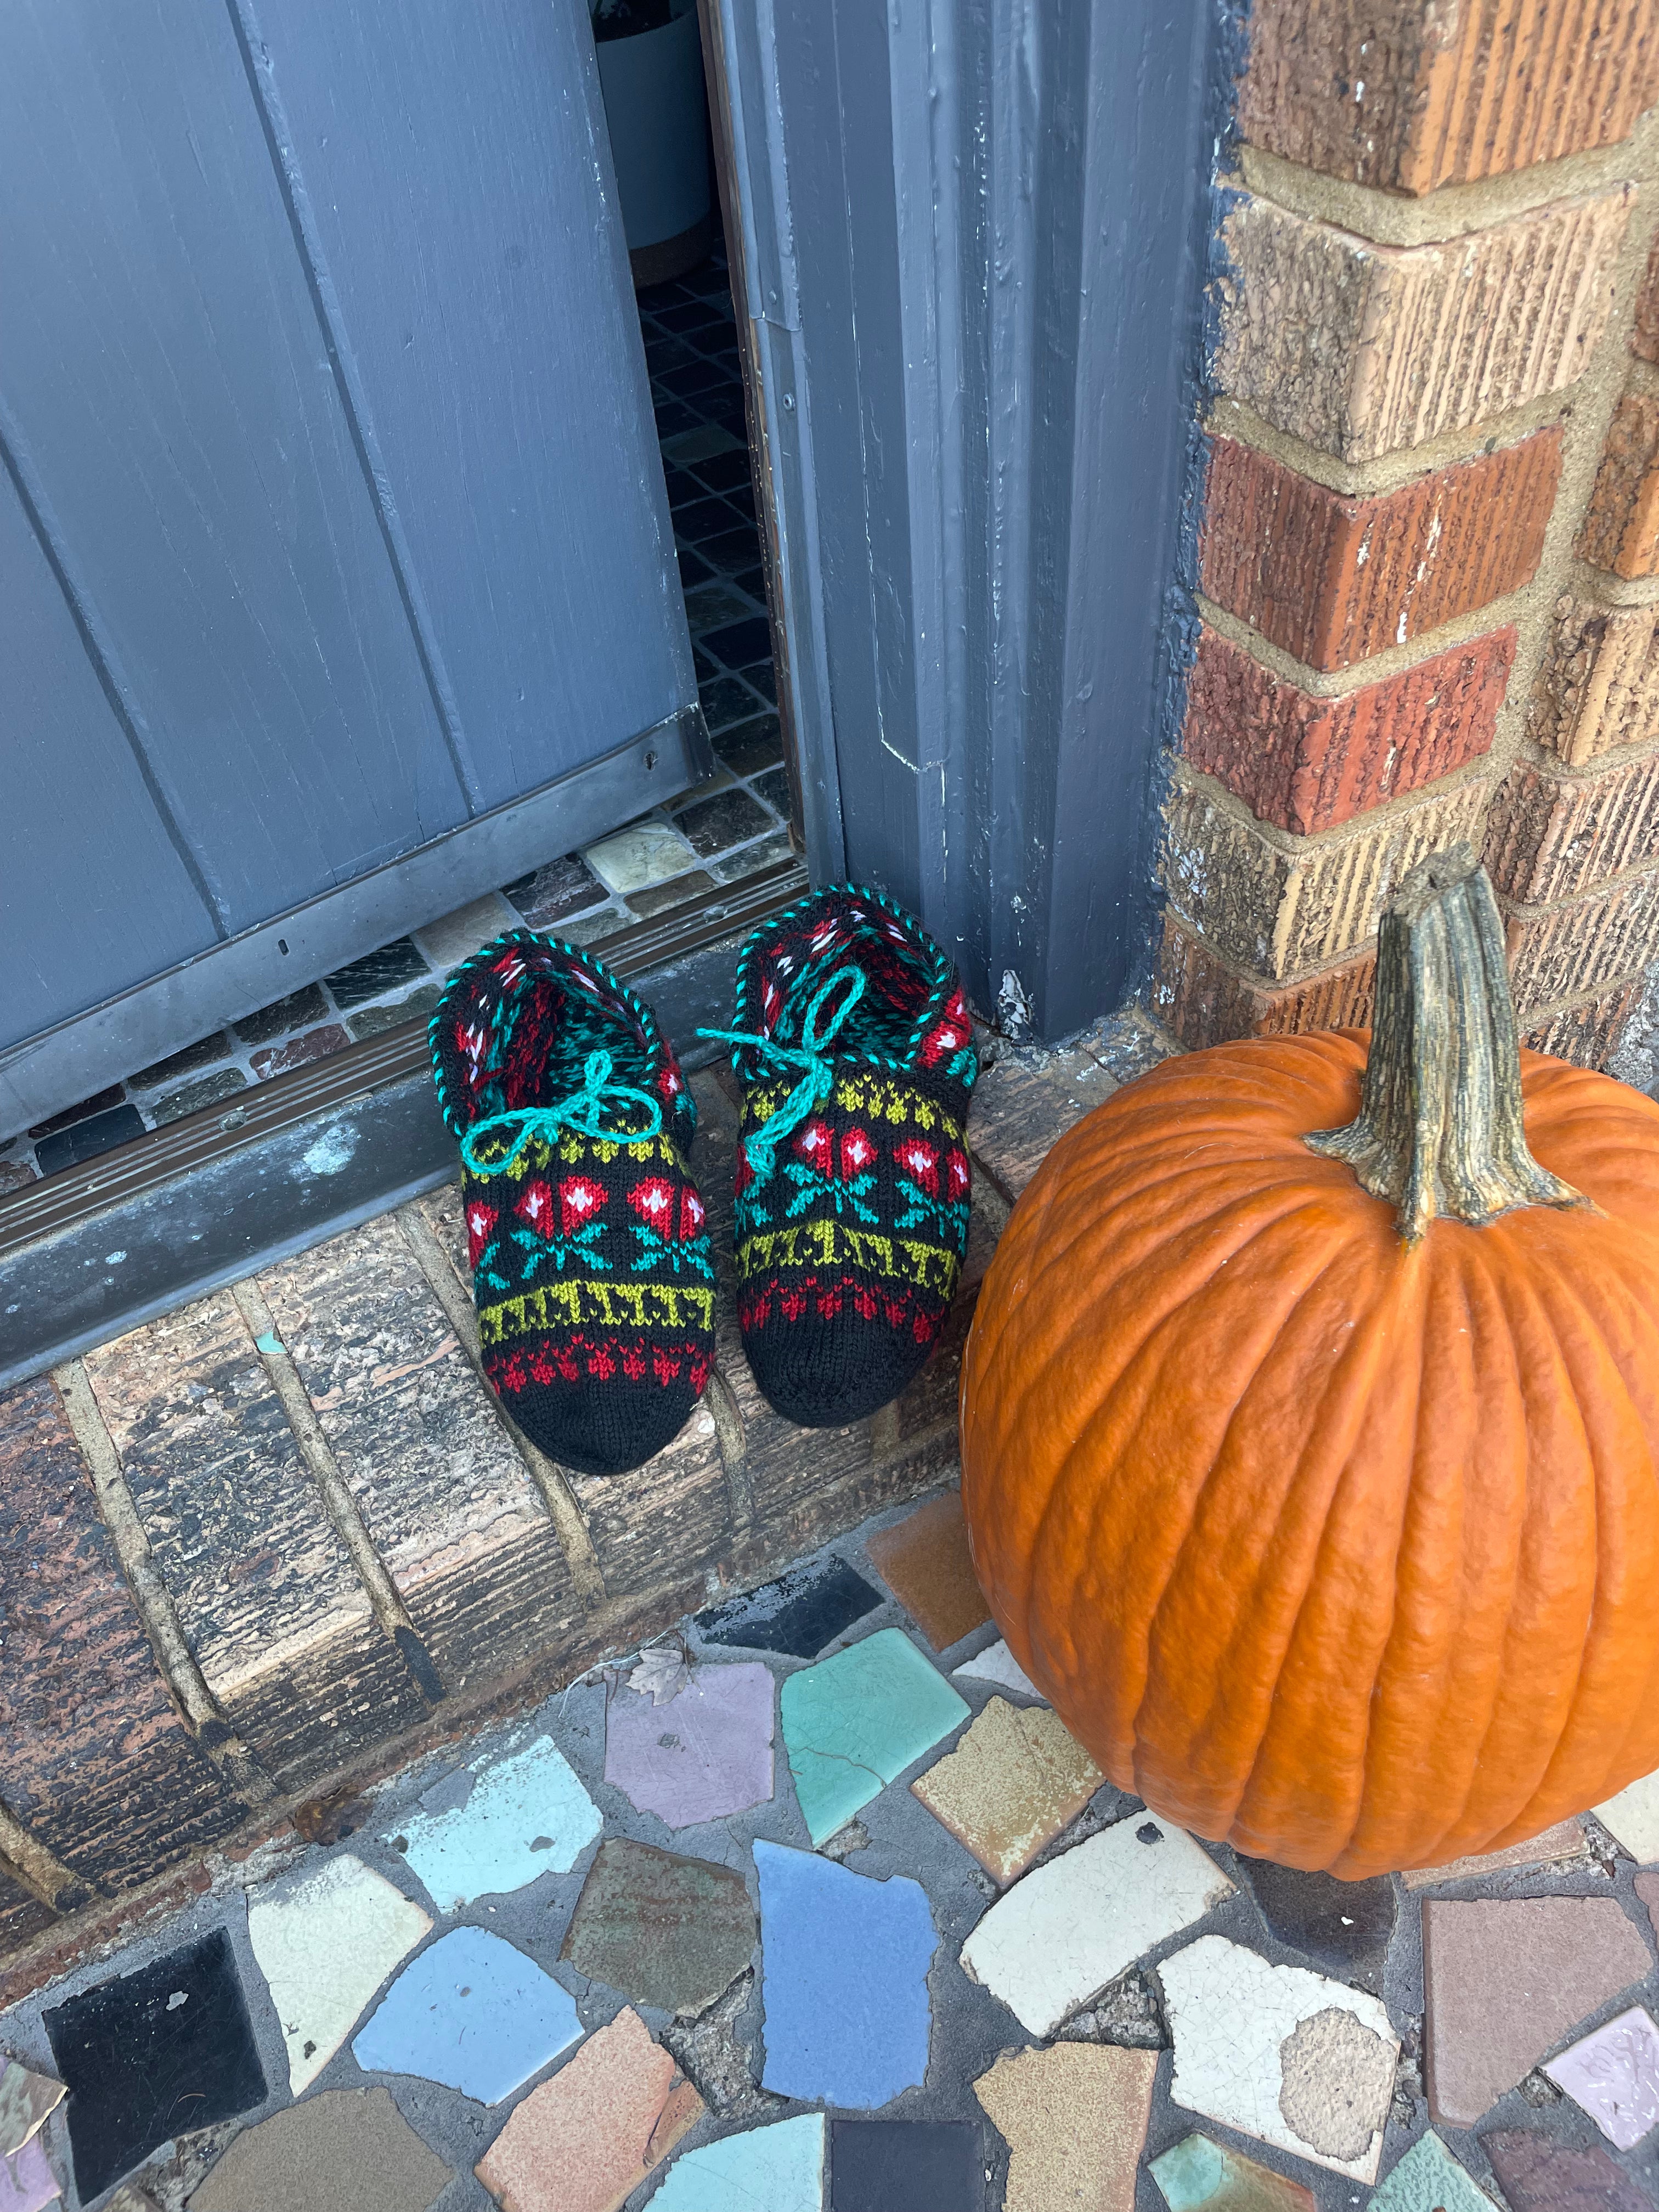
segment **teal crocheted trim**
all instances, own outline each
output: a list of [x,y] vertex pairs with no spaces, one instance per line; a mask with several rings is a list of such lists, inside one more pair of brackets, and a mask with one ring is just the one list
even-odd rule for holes
[[[428,1054],[445,1126],[458,1142],[485,1119],[495,1119],[508,1110],[498,1084],[486,1084],[473,1104],[491,1109],[465,1120],[453,1109],[438,1046],[442,1025],[455,1016],[454,999],[470,987],[474,970],[492,969],[514,945],[538,954],[550,951],[586,973],[600,988],[593,996],[567,990],[565,1012],[545,1069],[545,1086],[551,1102],[580,1097],[585,1084],[587,1061],[602,1049],[623,1079],[635,1079],[623,1087],[641,1089],[653,1082],[669,1054],[653,1010],[598,957],[564,940],[524,929],[507,932],[468,957],[450,975],[428,1026]],[[527,999],[525,992],[510,988],[500,991],[492,1018],[484,1073],[500,1075]],[[686,1141],[696,1127],[696,1102],[686,1087],[677,1095],[675,1116],[685,1115],[680,1140]],[[626,1035],[616,1016],[624,1011],[637,1028],[638,1042]]]
[[[910,1072],[924,1036],[943,1016],[956,981],[952,963],[913,916],[884,893],[848,881],[808,893],[755,928],[740,949],[736,981],[737,1030],[744,1030],[747,1016],[750,1035],[760,1034],[754,971],[764,945],[783,935],[805,915],[842,896],[882,912],[905,931],[906,948],[884,939],[891,951],[908,960],[928,989],[922,1009],[907,1024],[870,997],[860,1018],[858,1044],[842,1048],[837,1059],[896,1073]],[[770,1030],[770,1042],[787,1046],[801,1036],[818,981],[817,969],[807,963],[786,993],[782,1007]],[[951,1071],[973,1081],[973,1054],[961,1054],[964,1066]],[[734,1047],[733,1066],[742,1075],[743,1046]],[[857,949],[842,946],[841,957]]]

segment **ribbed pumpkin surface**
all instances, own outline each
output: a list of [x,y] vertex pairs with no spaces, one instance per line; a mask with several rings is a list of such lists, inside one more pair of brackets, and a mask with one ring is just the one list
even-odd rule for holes
[[1057,1144],[1018,1205],[983,1286],[963,1364],[963,1496],[982,1587],[1015,1655],[1115,1782],[1196,1833],[1285,1863],[1357,1878],[1517,1842],[1659,1767],[1659,1106],[1606,1078],[1523,1053],[1527,1139],[1536,1158],[1596,1201],[1596,1212],[1522,1207],[1480,1229],[1439,1219],[1408,1249],[1387,1204],[1299,1140],[1357,1114],[1364,1031],[1231,1044],[1168,1062],[1109,1099]]

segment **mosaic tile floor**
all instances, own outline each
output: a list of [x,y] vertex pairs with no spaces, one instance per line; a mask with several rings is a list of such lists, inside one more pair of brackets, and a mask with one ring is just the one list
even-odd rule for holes
[[1659,2180],[1659,1779],[1495,1858],[1351,1886],[1253,1863],[1189,1838],[1105,1783],[998,1641],[974,1589],[954,1492],[880,1516],[758,1592],[726,1600],[647,1651],[580,1681],[525,1719],[433,1757],[351,1806],[331,1842],[268,1844],[169,1923],[0,2015],[0,2212],[40,2212],[52,2201],[125,2212],[1653,2212]]
[[694,275],[638,295],[702,702],[720,762],[716,778],[679,800],[367,956],[0,1144],[0,1195],[64,1169],[396,1024],[430,1014],[442,977],[455,963],[504,928],[527,925],[592,943],[787,859],[788,804],[747,450],[740,369],[726,268],[720,255]]

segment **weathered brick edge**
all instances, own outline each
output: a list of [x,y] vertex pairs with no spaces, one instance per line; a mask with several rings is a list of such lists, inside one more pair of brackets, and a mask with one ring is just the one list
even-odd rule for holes
[[1655,126],[1637,125],[1659,93],[1659,26],[1640,0],[1531,0],[1521,9],[1476,0],[1435,25],[1389,0],[1257,0],[1217,223],[1209,403],[1196,480],[1193,640],[1158,866],[1168,902],[1149,1003],[1184,1045],[1365,1018],[1376,908],[1414,859],[1458,837],[1483,850],[1508,924],[1518,1013],[1532,1041],[1580,1060],[1610,1057],[1638,974],[1659,946],[1659,238],[1654,228]]
[[[344,1638],[321,1626],[231,1725],[210,1691],[131,1498],[143,1468],[95,1443],[100,1425],[82,1403],[76,1419],[105,1463],[94,1468],[70,1425],[58,1379],[42,1377],[0,1396],[0,1611],[11,1625],[0,1686],[0,2008],[221,1879],[257,1851],[263,1863],[325,1826],[330,1810],[425,1751],[527,1705],[699,1608],[715,1589],[750,1585],[881,1508],[951,1480],[957,1467],[956,1376],[978,1285],[1012,1201],[1054,1137],[1127,1072],[1121,1048],[1097,1056],[1085,1041],[1055,1054],[1004,1054],[981,1077],[969,1137],[978,1170],[969,1261],[945,1340],[902,1400],[849,1431],[793,1431],[760,1402],[735,1346],[734,1314],[722,1310],[721,1359],[727,1388],[711,1401],[719,1449],[685,1435],[637,1476],[609,1486],[571,1479],[526,1449],[548,1511],[493,1553],[470,1557],[445,1585],[440,1608],[410,1596],[417,1626],[459,1612],[493,1660],[438,1703],[424,1697],[394,1642],[373,1626]],[[736,1117],[724,1089],[708,1074],[696,1079],[710,1151],[697,1164],[720,1246]],[[447,1313],[464,1317],[468,1302],[431,1224],[453,1200],[405,1207],[405,1234]],[[524,1553],[532,1572],[528,1614],[504,1624],[502,1592],[516,1589],[514,1557]],[[477,1419],[501,1418],[478,1382]],[[331,1730],[313,1724],[319,1704],[333,1709]],[[158,1404],[173,1387],[157,1367]],[[382,1688],[363,1696],[364,1667]]]

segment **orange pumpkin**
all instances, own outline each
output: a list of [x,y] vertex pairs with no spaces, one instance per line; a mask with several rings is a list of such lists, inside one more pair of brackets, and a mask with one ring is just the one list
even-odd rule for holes
[[1466,849],[1417,870],[1382,920],[1375,1030],[1251,1040],[1170,1060],[1112,1097],[1057,1143],[1018,1205],[983,1285],[963,1364],[963,1498],[982,1588],[1015,1656],[1114,1781],[1174,1821],[1253,1855],[1354,1879],[1517,1843],[1659,1767],[1659,1105],[1609,1079],[1518,1048],[1492,890]]

